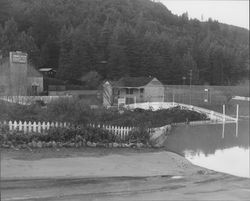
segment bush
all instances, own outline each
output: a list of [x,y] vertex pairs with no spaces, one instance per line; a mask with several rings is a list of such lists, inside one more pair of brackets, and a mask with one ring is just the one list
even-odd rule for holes
[[164,109],[155,111],[139,109],[135,109],[134,111],[127,110],[125,109],[121,114],[116,110],[111,110],[101,107],[97,109],[91,109],[90,106],[83,101],[78,99],[61,99],[48,103],[46,108],[36,104],[28,106],[16,105],[9,105],[8,107],[0,106],[0,117],[2,120],[33,121],[69,122],[73,124],[77,125],[81,124],[86,125],[90,123],[101,124],[114,125],[118,126],[147,127],[158,127],[173,123],[184,122],[188,119],[190,121],[203,120],[207,119],[206,115],[198,113],[198,112],[180,109],[179,107],[168,109]]
[[137,142],[148,144],[149,140],[149,133],[145,128],[141,128],[136,130],[131,131],[125,139],[121,139],[120,136],[99,128],[79,126],[80,127],[62,128],[57,128],[51,129],[45,133],[34,133],[24,134],[23,132],[15,131],[10,132],[8,129],[2,129],[0,137],[1,147],[7,147],[24,145],[26,146],[30,144],[40,144],[40,146],[44,146],[41,144],[50,144],[47,146],[52,146],[52,143],[61,144],[61,146],[71,144],[75,145],[80,143],[82,145],[86,145],[87,142],[94,143],[100,143],[104,144],[115,143],[122,143]]
[[150,139],[150,135],[149,131],[145,128],[143,127],[139,127],[138,129],[131,131],[127,137],[127,140],[130,142],[134,142],[139,143],[148,144]]

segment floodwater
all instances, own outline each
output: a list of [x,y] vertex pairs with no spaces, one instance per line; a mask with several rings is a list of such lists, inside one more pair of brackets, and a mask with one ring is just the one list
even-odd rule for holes
[[167,149],[183,156],[196,165],[207,168],[213,170],[230,174],[242,177],[246,177],[250,178],[249,159],[250,156],[249,151],[249,119],[239,121],[237,134],[236,129],[236,124],[234,123],[224,124],[224,134],[223,131],[223,124],[211,125],[185,126],[174,127],[173,130],[167,139],[164,145],[165,145]]

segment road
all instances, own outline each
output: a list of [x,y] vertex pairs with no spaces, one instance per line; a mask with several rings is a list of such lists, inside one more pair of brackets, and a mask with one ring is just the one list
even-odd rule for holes
[[40,201],[97,201],[101,200],[104,201],[112,200],[114,201],[141,200],[202,200],[248,200],[250,196],[250,180],[213,172],[203,175],[194,175],[179,177],[174,177],[166,175],[161,176],[141,177],[126,177],[82,178],[59,178],[35,179],[13,180],[4,180],[1,184],[2,201],[29,201],[33,200]]
[[[1,150],[1,201],[98,201],[116,201],[173,200],[223,200],[227,201],[236,200],[247,200],[250,196],[250,179],[242,178],[212,171],[193,165],[184,158],[176,154],[164,151],[156,152],[138,152],[126,150],[114,149],[110,150],[102,149],[62,149],[59,151],[51,149],[38,149],[31,152],[27,150]],[[104,154],[105,150],[109,152]]]

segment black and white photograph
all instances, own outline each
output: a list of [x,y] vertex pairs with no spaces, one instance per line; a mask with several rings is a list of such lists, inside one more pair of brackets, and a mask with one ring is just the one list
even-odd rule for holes
[[0,200],[5,201],[192,201],[250,201],[250,158],[249,107],[250,99],[249,32],[249,0],[0,0],[0,175]]

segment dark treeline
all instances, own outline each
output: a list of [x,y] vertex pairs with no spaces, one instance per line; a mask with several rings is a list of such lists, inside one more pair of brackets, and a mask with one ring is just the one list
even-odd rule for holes
[[189,81],[188,71],[192,69],[193,75],[193,84],[201,84],[226,85],[236,84],[246,76],[248,76],[249,68],[249,30],[219,23],[210,19],[204,23],[197,20],[189,20],[187,12],[181,16],[173,15],[163,4],[152,2],[148,0],[0,0],[0,47],[3,55],[7,56],[10,50],[19,50],[28,52],[30,61],[38,68],[45,67],[52,67],[57,69],[57,78],[65,80],[76,80],[90,71],[97,71],[105,79],[116,79],[122,76],[155,76],[166,84],[182,84],[185,76],[187,84]]

